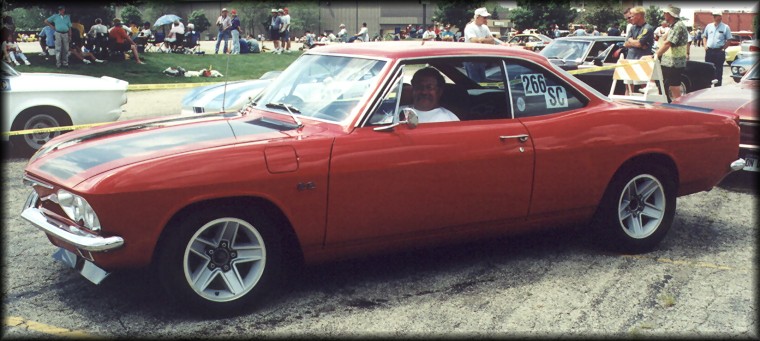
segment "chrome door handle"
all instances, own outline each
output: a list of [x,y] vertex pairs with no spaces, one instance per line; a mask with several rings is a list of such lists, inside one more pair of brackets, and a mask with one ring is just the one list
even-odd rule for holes
[[507,139],[516,139],[520,142],[523,143],[527,141],[529,137],[529,136],[525,134],[522,134],[518,135],[506,135],[499,136],[499,138],[502,142],[503,141]]

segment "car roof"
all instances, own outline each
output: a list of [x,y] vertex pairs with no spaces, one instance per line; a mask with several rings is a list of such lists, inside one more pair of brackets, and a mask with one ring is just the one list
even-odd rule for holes
[[530,59],[540,59],[535,52],[495,45],[438,41],[390,41],[386,42],[349,43],[339,44],[331,44],[308,50],[305,54],[319,54],[326,53],[373,57],[373,58],[382,57],[394,59],[446,56],[499,55],[508,55]]
[[618,36],[573,36],[571,37],[564,37],[553,39],[556,40],[572,40],[593,41],[624,41],[626,37]]

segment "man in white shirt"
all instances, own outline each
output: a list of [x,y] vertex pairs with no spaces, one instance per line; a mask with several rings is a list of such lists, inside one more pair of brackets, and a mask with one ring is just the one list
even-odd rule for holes
[[657,27],[654,31],[654,42],[655,40],[654,48],[655,50],[662,45],[658,42],[666,36],[670,29],[670,28],[667,21],[663,20],[661,23],[661,26]]
[[439,102],[442,95],[445,82],[443,77],[436,68],[426,67],[417,71],[414,75],[411,82],[412,86],[413,102],[413,106],[406,106],[401,108],[412,108],[417,112],[420,123],[458,121],[458,117],[446,108],[440,107]]
[[288,8],[284,8],[278,10],[281,22],[280,34],[281,42],[281,49],[285,52],[290,54],[290,47],[291,49],[289,32],[291,19]]
[[435,40],[436,36],[435,31],[433,25],[429,25],[427,30],[423,33],[422,40],[428,41],[432,41]]
[[467,24],[464,30],[465,42],[495,44],[495,40],[491,34],[488,26],[487,25],[487,19],[490,15],[485,8],[479,8],[475,10],[473,21]]
[[355,35],[353,36],[358,40],[365,42],[369,41],[368,29],[365,21],[362,25],[362,27],[359,32]]
[[339,31],[337,35],[337,39],[341,42],[347,42],[348,37],[346,36],[348,35],[345,24],[340,24],[339,29]]

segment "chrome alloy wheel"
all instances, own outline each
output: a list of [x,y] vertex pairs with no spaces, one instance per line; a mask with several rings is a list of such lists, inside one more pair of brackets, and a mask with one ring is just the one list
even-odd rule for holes
[[619,199],[618,214],[619,222],[625,233],[631,237],[637,239],[642,239],[647,237],[656,231],[662,222],[665,216],[666,204],[666,199],[663,185],[653,176],[647,174],[643,174],[634,178],[627,183],[624,188]]
[[[41,129],[59,127],[60,125],[58,121],[53,116],[46,114],[36,114],[24,123],[23,130]],[[30,134],[24,134],[24,141],[28,147],[34,150],[38,150],[47,142],[53,138],[61,134],[60,130],[52,132],[37,132]]]
[[265,246],[262,237],[254,226],[243,220],[235,218],[221,218],[212,221],[201,227],[190,239],[183,256],[183,267],[185,278],[194,291],[205,299],[214,302],[228,302],[242,297],[257,285],[265,269],[267,259]]

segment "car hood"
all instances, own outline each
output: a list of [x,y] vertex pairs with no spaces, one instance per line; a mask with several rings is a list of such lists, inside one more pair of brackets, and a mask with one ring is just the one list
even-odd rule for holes
[[757,120],[758,101],[756,93],[757,89],[756,85],[746,84],[740,83],[739,87],[725,86],[704,89],[686,94],[679,98],[674,103],[700,107],[710,108],[738,114],[742,120]]
[[14,90],[34,92],[53,91],[61,91],[61,84],[66,84],[66,91],[94,91],[113,90],[126,91],[128,86],[128,82],[107,76],[95,77],[82,75],[47,73],[22,73],[15,78],[13,84]]
[[298,138],[302,139],[325,129],[318,125],[307,126],[297,130],[295,125],[288,122],[262,116],[250,116],[209,114],[186,117],[177,117],[110,124],[105,126],[77,131],[59,136],[46,144],[30,161],[27,167],[27,172],[45,179],[54,179],[64,185],[71,187],[95,175],[127,165],[168,157],[172,155],[228,146],[236,144],[260,141],[273,141]]

